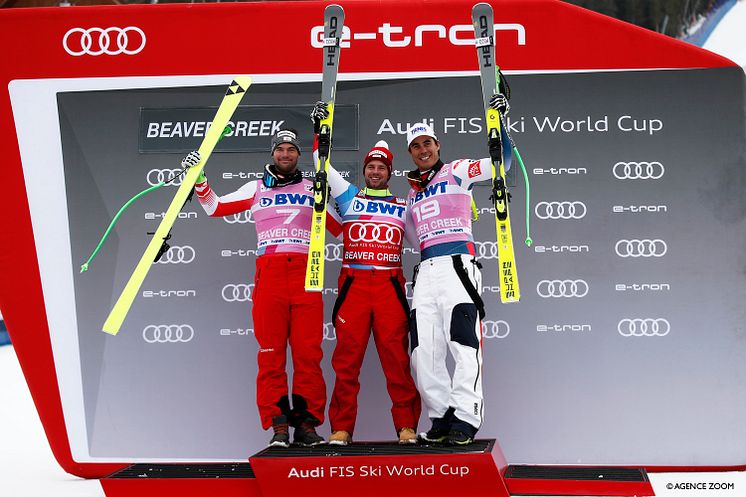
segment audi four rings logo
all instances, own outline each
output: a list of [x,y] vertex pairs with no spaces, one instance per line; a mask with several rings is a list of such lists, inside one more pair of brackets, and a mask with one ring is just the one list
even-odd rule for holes
[[222,297],[225,302],[244,302],[251,301],[251,295],[255,284],[226,284],[222,290]]
[[194,329],[188,324],[156,325],[152,324],[147,326],[143,330],[143,339],[148,343],[175,343],[179,342],[184,343],[191,341],[195,334]]
[[646,180],[650,179],[655,180],[659,179],[665,174],[665,169],[662,163],[658,162],[645,162],[617,162],[613,167],[613,174],[615,178],[622,180]]
[[488,260],[493,259],[498,259],[498,249],[497,242],[476,242],[477,257],[480,259],[484,259]]
[[325,244],[325,261],[343,261],[343,244]]
[[537,285],[537,294],[543,298],[572,298],[570,297],[580,298],[584,297],[588,294],[589,288],[587,281],[582,280],[542,280]]
[[666,336],[670,331],[671,327],[669,321],[663,318],[624,318],[618,324],[618,330],[621,335],[627,337],[636,336],[634,337],[647,336]]
[[329,322],[330,323],[324,323],[323,330],[323,339],[326,340],[331,341],[336,340],[336,331],[334,325],[333,327],[333,323]]
[[622,239],[617,242],[615,246],[615,251],[618,256],[623,258],[632,257],[630,258],[649,257],[663,257],[667,252],[667,246],[666,242],[660,239]]
[[505,321],[501,320],[495,321],[488,321],[482,321],[482,334],[483,338],[487,339],[500,338],[504,338],[508,336],[510,332],[510,328],[509,324]]
[[194,261],[196,253],[194,247],[188,246],[171,246],[169,250],[164,254],[161,257],[157,263],[164,264],[188,264]]
[[229,224],[239,224],[254,223],[253,215],[252,215],[251,211],[243,211],[243,212],[222,217],[224,221]]
[[[154,186],[166,181],[182,172],[182,169],[151,169],[147,174],[147,181],[149,185]],[[182,178],[181,176],[177,176],[173,181],[168,184],[174,186],[178,186],[181,184]]]
[[566,220],[571,219],[581,219],[586,216],[587,210],[586,206],[583,202],[577,201],[555,201],[553,202],[539,202],[535,208],[535,213],[538,218],[544,220],[548,219],[557,220],[562,219]]
[[74,28],[67,31],[62,40],[63,47],[67,53],[74,56],[92,55],[90,56],[108,55],[112,56],[121,54],[128,55],[135,55],[144,49],[146,42],[146,36],[142,29],[132,26],[122,28],[118,27],[109,27],[105,28],[93,27],[85,29],[81,28]]
[[403,233],[402,229],[397,226],[355,222],[357,223],[352,223],[347,233],[351,242],[365,242],[372,243],[374,242],[398,245],[402,243]]

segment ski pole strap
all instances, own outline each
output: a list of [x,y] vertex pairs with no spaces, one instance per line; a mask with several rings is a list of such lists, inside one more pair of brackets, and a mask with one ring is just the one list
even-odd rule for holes
[[530,183],[528,175],[524,164],[518,148],[514,145],[513,149],[518,160],[518,162],[521,167],[523,174],[526,191],[525,209],[526,211],[525,221],[526,225],[526,237],[525,242],[528,247],[532,246],[533,241],[530,235]]
[[484,303],[479,293],[471,281],[465,269],[461,258],[461,254],[452,255],[452,258],[454,269],[459,279],[472,300],[476,306],[481,320],[483,320],[486,314],[485,311]]
[[336,328],[336,318],[341,307],[346,297],[350,287],[354,279],[354,276],[348,275],[343,283],[342,287],[339,290],[338,296],[336,300],[333,308],[332,317],[332,323]]
[[390,280],[395,290],[396,295],[402,306],[405,312],[405,315],[409,317],[410,311],[409,305],[406,299],[406,296],[404,291],[400,285],[398,278],[395,276],[391,276]]
[[[96,256],[108,237],[115,224],[124,211],[133,203],[140,198],[149,193],[166,185],[185,173],[186,169],[183,169],[180,173],[176,174],[167,180],[144,190],[135,195],[122,206],[114,217],[91,255],[85,263],[81,265],[80,273],[87,272],[89,265]],[[233,130],[228,124],[224,129],[218,140],[218,143],[225,136]],[[193,189],[187,200],[190,201],[194,193]],[[158,258],[163,255],[161,253]]]
[[115,224],[124,211],[134,202],[141,197],[165,185],[167,182],[160,182],[160,183],[140,192],[124,204],[119,210],[110,223],[107,229],[93,252],[85,263],[81,267],[80,273],[82,273],[88,270],[88,266],[96,256],[99,251],[108,237]]

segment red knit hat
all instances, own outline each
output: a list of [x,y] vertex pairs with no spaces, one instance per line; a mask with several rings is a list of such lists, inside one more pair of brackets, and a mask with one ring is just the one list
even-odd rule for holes
[[373,148],[369,151],[364,160],[363,165],[364,170],[368,163],[374,160],[378,160],[382,162],[387,166],[390,178],[392,174],[393,162],[393,154],[389,149],[386,141],[381,140],[377,142]]

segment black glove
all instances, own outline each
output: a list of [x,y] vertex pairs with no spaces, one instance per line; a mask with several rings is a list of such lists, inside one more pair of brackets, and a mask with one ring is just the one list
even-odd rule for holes
[[310,114],[311,121],[313,122],[314,129],[314,133],[319,133],[320,124],[321,120],[326,119],[329,114],[326,102],[318,101],[314,106]]
[[501,115],[507,115],[510,109],[510,106],[507,98],[504,94],[500,93],[494,93],[490,99],[489,104],[490,108],[494,109],[500,112]]

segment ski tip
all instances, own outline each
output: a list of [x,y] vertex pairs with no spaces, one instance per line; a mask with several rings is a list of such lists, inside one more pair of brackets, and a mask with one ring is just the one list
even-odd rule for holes
[[102,333],[103,332],[110,335],[115,336],[116,336],[119,330],[112,330],[102,329]]
[[492,9],[492,6],[488,3],[484,2],[480,2],[475,4],[472,8],[472,11],[476,11],[484,9]]
[[252,82],[251,78],[247,76],[236,76],[230,83],[226,92],[226,95],[231,95],[245,93],[248,89]]

